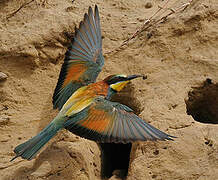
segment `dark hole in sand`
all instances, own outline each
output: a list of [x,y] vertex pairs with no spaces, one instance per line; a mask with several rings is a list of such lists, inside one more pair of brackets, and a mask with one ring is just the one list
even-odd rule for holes
[[194,119],[195,120],[199,122],[204,123],[218,124],[218,85],[217,83],[213,83],[211,79],[210,80],[209,78],[205,80],[202,85],[198,87],[194,87],[193,90],[188,93],[188,100],[185,101],[187,110],[187,114],[192,116]]
[[122,179],[126,177],[128,173],[129,163],[130,159],[130,155],[132,144],[130,143],[125,144],[107,143],[101,143],[100,146],[101,146],[102,156],[102,167],[101,174],[103,178],[109,178],[114,175]]

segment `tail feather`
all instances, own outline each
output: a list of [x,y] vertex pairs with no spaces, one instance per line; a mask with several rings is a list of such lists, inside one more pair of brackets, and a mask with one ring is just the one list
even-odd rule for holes
[[10,160],[12,161],[18,157],[20,156],[24,159],[30,160],[33,159],[38,152],[52,137],[56,135],[57,131],[61,128],[59,127],[57,127],[54,123],[50,123],[48,126],[37,135],[34,137],[30,139],[24,143],[17,146],[14,150],[14,151],[16,154],[16,156]]

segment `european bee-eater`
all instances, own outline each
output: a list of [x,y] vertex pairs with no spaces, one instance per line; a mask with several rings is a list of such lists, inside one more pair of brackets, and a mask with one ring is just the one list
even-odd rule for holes
[[131,80],[143,76],[139,75],[132,75],[128,76],[124,75],[112,75],[104,79],[103,81],[95,82],[98,75],[101,70],[104,63],[104,59],[102,53],[102,41],[100,27],[100,20],[97,6],[95,6],[94,14],[91,7],[89,7],[88,14],[85,14],[84,19],[80,24],[79,28],[75,30],[75,36],[70,47],[66,53],[64,62],[62,66],[59,78],[53,97],[53,102],[54,108],[58,108],[60,111],[53,121],[37,135],[24,143],[17,146],[13,151],[17,154],[12,160],[20,156],[25,159],[31,160],[42,147],[60,130],[64,128],[82,137],[99,142],[110,142],[125,143],[137,141],[156,140],[170,140],[174,137],[163,132],[150,125],[133,113],[132,109],[124,105],[117,102],[111,102],[110,99],[113,94],[122,90],[125,85]]

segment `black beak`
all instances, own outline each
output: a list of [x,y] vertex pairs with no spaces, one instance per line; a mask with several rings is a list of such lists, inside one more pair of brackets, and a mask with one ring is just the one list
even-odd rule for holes
[[147,79],[147,76],[145,75],[129,75],[127,78],[127,80],[130,80],[141,77],[143,78],[143,80]]

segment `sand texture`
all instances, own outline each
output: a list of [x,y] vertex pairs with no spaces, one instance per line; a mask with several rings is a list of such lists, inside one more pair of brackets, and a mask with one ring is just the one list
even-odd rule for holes
[[[119,95],[115,99],[133,108],[137,114],[146,121],[163,131],[178,137],[175,141],[155,142],[137,142],[132,144],[127,180],[218,180],[218,5],[217,0],[194,0],[190,6],[182,12],[174,14],[162,23],[141,33],[127,45],[117,51],[108,53],[116,48],[142,25],[144,20],[149,17],[157,10],[158,5],[162,4],[163,0],[89,0],[77,0],[73,2],[69,0],[37,0],[29,1],[1,0],[0,5],[0,180],[61,180],[98,180],[102,179],[102,151],[99,145],[94,142],[81,138],[64,130],[51,140],[34,160],[28,161],[18,158],[13,162],[9,162],[14,155],[13,150],[17,145],[34,136],[47,125],[58,112],[52,108],[52,96],[67,47],[74,32],[74,27],[78,25],[89,6],[98,5],[100,13],[105,63],[103,70],[98,78],[100,80],[111,74],[144,74],[148,76],[147,80],[136,79]],[[109,179],[114,180],[122,179],[122,170],[115,170]],[[187,1],[173,1],[171,6],[175,7]],[[14,14],[13,13],[25,2],[31,2]]]

